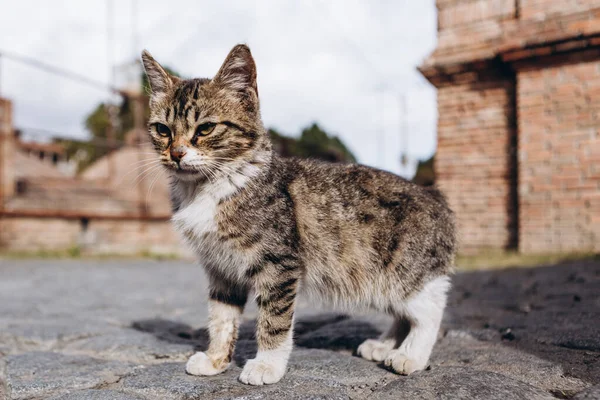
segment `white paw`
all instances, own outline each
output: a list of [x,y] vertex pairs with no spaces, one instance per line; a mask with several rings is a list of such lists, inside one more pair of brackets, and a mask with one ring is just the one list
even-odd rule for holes
[[375,361],[379,362],[384,360],[388,354],[392,349],[394,345],[394,340],[388,340],[382,341],[371,339],[367,339],[358,347],[357,352],[358,355],[367,360]]
[[384,362],[385,365],[390,368],[395,372],[402,375],[408,375],[416,371],[423,370],[427,366],[427,362],[420,362],[407,356],[399,349],[396,349],[389,352]]
[[285,363],[278,362],[270,363],[263,360],[253,359],[247,361],[239,378],[241,382],[251,385],[255,385],[272,384],[277,382],[282,378],[285,373],[286,367]]
[[193,375],[206,376],[210,376],[218,374],[226,370],[229,365],[230,364],[226,364],[222,369],[216,369],[211,359],[203,352],[198,352],[190,357],[186,365],[186,373]]

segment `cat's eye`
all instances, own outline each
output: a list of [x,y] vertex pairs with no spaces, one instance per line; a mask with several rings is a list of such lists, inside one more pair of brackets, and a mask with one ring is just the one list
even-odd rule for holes
[[205,123],[198,126],[195,132],[196,136],[206,136],[210,134],[214,129],[216,125],[215,123]]
[[161,136],[165,137],[169,137],[171,136],[171,132],[169,128],[165,125],[160,123],[156,123],[155,126],[157,133]]

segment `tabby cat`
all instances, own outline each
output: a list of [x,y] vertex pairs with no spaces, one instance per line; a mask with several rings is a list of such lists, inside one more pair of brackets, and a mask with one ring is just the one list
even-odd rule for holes
[[247,45],[237,45],[231,51],[213,79],[181,79],[171,75],[144,50],[142,60],[151,87],[149,129],[150,139],[170,177],[174,225],[197,255],[209,278],[210,342],[207,352],[197,352],[187,361],[186,369],[189,374],[207,376],[222,373],[230,364],[238,333],[240,317],[251,292],[259,307],[256,334],[258,349],[256,357],[245,364],[239,380],[254,385],[271,384],[279,381],[284,375],[293,344],[294,305],[301,290],[340,306],[375,309],[396,318],[389,331],[378,340],[367,340],[356,349],[359,356],[379,362],[401,375],[426,368],[436,338],[445,306],[456,245],[454,216],[441,193],[434,189],[421,187],[390,173],[355,164],[333,164],[309,160],[279,158],[274,152],[261,120],[255,63]]

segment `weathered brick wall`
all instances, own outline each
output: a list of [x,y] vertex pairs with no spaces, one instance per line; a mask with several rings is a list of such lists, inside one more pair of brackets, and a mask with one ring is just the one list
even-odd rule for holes
[[438,43],[436,49],[425,63],[458,63],[472,60],[474,58],[492,58],[495,54],[495,50],[501,42],[506,26],[514,23],[517,13],[516,0],[438,0],[436,4],[438,9]]
[[0,248],[7,249],[14,251],[60,251],[69,249],[77,245],[80,231],[80,222],[77,220],[70,220],[54,218],[43,219],[27,218],[0,217]]
[[523,19],[542,19],[558,15],[570,14],[595,8],[600,6],[600,0],[519,0],[519,16]]
[[477,249],[502,249],[512,246],[515,241],[516,211],[513,206],[514,190],[514,182],[510,178],[514,172],[508,151],[515,139],[514,118],[514,84],[512,80],[493,77],[475,82],[441,87],[438,90],[438,148],[435,161],[436,178],[440,187],[444,191],[457,215],[459,228],[461,250],[467,252]]
[[138,254],[144,252],[155,254],[173,254],[186,256],[190,254],[181,244],[178,235],[174,232],[170,221],[151,221],[129,220],[125,221],[111,220],[91,220],[84,231],[81,220],[75,219],[52,218],[11,217],[0,217],[0,248],[8,249],[12,251],[54,251],[58,252],[78,247],[83,251],[93,254]]
[[12,196],[14,192],[14,177],[15,173],[13,164],[14,152],[14,145],[12,119],[12,104],[8,99],[0,98],[0,209],[2,208],[5,198]]
[[520,216],[520,249],[525,252],[564,252],[569,251],[600,250],[600,118],[598,114],[600,107],[600,61],[582,61],[573,63],[543,66],[535,65],[521,70],[518,74],[519,182]]
[[514,18],[517,9],[515,0],[438,0],[437,4],[438,10],[438,26],[440,30],[445,30],[451,28],[469,25],[479,23],[483,21],[500,21],[506,19]]
[[[422,71],[438,88],[438,145],[435,161],[436,179],[457,215],[459,229],[461,252],[468,252],[486,249],[505,249],[516,245],[517,211],[515,205],[514,166],[511,162],[509,148],[515,144],[514,75],[496,69],[489,62],[494,56],[506,26],[516,18],[517,8],[515,0],[438,0],[438,44],[435,51],[425,62]],[[462,64],[481,59],[490,64],[477,69],[463,68]]]
[[179,239],[179,235],[175,232],[170,221],[139,221],[135,220],[118,223],[108,220],[98,220],[90,222],[86,236],[87,239],[91,240],[90,247],[94,252],[103,253],[114,253],[121,254],[147,252],[155,254],[169,254],[186,255],[188,254],[182,243]]

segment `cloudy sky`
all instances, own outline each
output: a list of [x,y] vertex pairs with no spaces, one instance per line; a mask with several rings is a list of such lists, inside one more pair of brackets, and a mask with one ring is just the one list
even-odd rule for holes
[[[435,91],[414,68],[434,49],[436,28],[434,0],[308,0],[304,1],[282,0],[231,1],[207,0],[112,1],[114,46],[107,46],[107,19],[110,0],[73,0],[58,2],[39,0],[21,0],[4,3],[0,17],[0,50],[38,59],[46,64],[63,67],[102,82],[110,82],[110,64],[125,65],[138,56],[142,48],[146,48],[162,63],[189,77],[210,77],[216,72],[230,48],[237,43],[244,42],[250,45],[257,63],[263,120],[265,124],[289,135],[298,135],[302,127],[316,121],[328,131],[339,135],[363,163],[409,175],[411,168],[401,167],[400,157],[407,144],[410,159],[425,158],[434,152],[436,118]],[[14,101],[16,126],[26,130],[34,128],[61,132],[64,136],[85,137],[83,118],[96,104],[109,98],[106,92],[23,65],[4,57],[0,62],[0,94]],[[402,131],[407,132],[407,138],[401,139]]]

